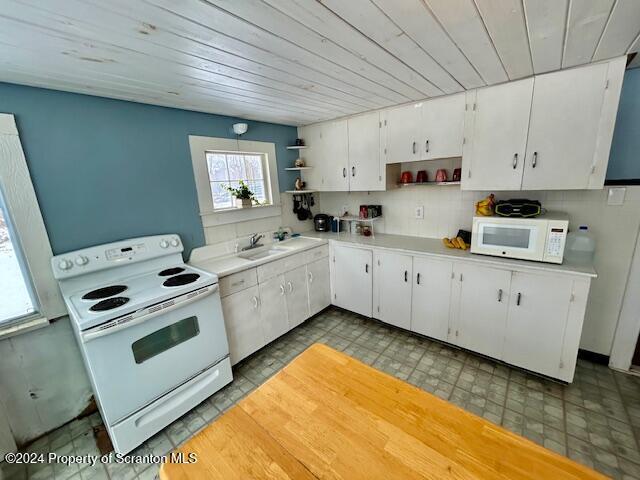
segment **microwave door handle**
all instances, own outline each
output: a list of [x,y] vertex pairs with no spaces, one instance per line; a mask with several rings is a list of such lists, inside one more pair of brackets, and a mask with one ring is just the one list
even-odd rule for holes
[[210,295],[218,291],[218,284],[209,287],[209,290],[194,296],[191,298],[174,304],[174,305],[140,316],[122,324],[113,327],[100,330],[84,332],[80,335],[83,343],[86,343],[90,341],[104,336],[113,334],[123,330],[143,323],[161,314],[167,313],[174,310],[188,305],[200,299]]

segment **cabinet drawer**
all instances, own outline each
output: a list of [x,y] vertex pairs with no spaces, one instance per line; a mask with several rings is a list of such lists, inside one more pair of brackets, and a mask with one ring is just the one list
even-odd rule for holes
[[304,252],[306,258],[305,263],[311,263],[322,258],[328,257],[329,253],[329,247],[326,243],[325,245],[319,246]]
[[300,266],[305,265],[306,261],[305,251],[300,253],[294,254],[283,258],[257,267],[258,282],[262,282],[273,277],[284,273]]
[[219,284],[221,297],[224,297],[248,288],[257,284],[257,275],[256,268],[250,268],[250,269],[243,271],[224,277],[219,280]]

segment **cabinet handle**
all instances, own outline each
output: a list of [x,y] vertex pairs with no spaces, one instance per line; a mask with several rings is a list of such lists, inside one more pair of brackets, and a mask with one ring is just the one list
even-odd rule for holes
[[499,289],[498,294],[498,302],[501,302],[502,301],[503,291],[502,289]]
[[462,272],[459,276],[459,279],[461,283],[463,281],[463,277]]
[[366,264],[365,265],[365,273],[369,274],[368,273],[369,266],[368,263]]
[[355,177],[355,166],[352,166],[352,177]]
[[427,154],[429,151],[429,140],[426,140],[425,145],[425,149]]
[[532,168],[536,168],[537,162],[538,153],[537,151],[533,153],[532,162]]
[[257,309],[258,307],[258,299],[255,295],[252,299],[254,304],[254,309]]
[[408,280],[408,272],[409,271],[405,270],[404,275],[404,281],[407,282]]
[[245,283],[245,280],[243,279],[232,283],[231,285],[233,286],[237,286],[241,285]]
[[518,154],[516,153],[514,154],[513,163],[513,169],[515,169],[517,168],[518,158]]
[[412,153],[415,154],[416,152],[416,142],[414,141],[412,145]]
[[293,291],[293,287],[292,282],[288,281],[290,282],[287,282],[288,287],[289,289],[289,293],[292,293]]
[[280,286],[281,296],[285,294],[285,289],[283,285],[281,284]]
[[516,305],[519,306],[520,306],[521,302],[522,293],[521,295],[520,291],[517,295],[517,300]]
[[309,283],[313,283],[313,273],[311,272],[309,272]]
[[417,283],[419,286],[420,282],[420,273],[417,273]]
[[346,168],[343,168],[343,178],[346,178]]

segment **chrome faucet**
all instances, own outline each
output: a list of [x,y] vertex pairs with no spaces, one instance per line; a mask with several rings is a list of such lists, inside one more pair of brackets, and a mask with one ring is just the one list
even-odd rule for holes
[[258,243],[261,238],[262,240],[263,236],[262,234],[254,233],[249,239],[249,245],[241,249],[244,251],[248,250],[262,246],[262,244]]

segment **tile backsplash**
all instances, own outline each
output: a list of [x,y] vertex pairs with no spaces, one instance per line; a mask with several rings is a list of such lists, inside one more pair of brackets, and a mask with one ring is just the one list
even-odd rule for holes
[[[610,351],[640,224],[640,186],[628,186],[623,204],[618,206],[607,205],[608,187],[602,190],[509,192],[496,192],[496,199],[526,198],[539,200],[546,209],[567,212],[570,219],[570,229],[576,229],[581,225],[587,225],[595,237],[597,244],[594,263],[599,276],[593,281],[581,344],[582,348],[607,355]],[[459,186],[410,186],[385,192],[323,193],[319,195],[323,213],[337,215],[345,206],[351,214],[357,215],[360,204],[379,204],[383,206],[383,218],[375,224],[376,232],[435,238],[455,235],[459,229],[471,230],[475,202],[487,196],[491,192],[476,192],[462,191]],[[424,219],[415,219],[415,208],[424,206]]]

